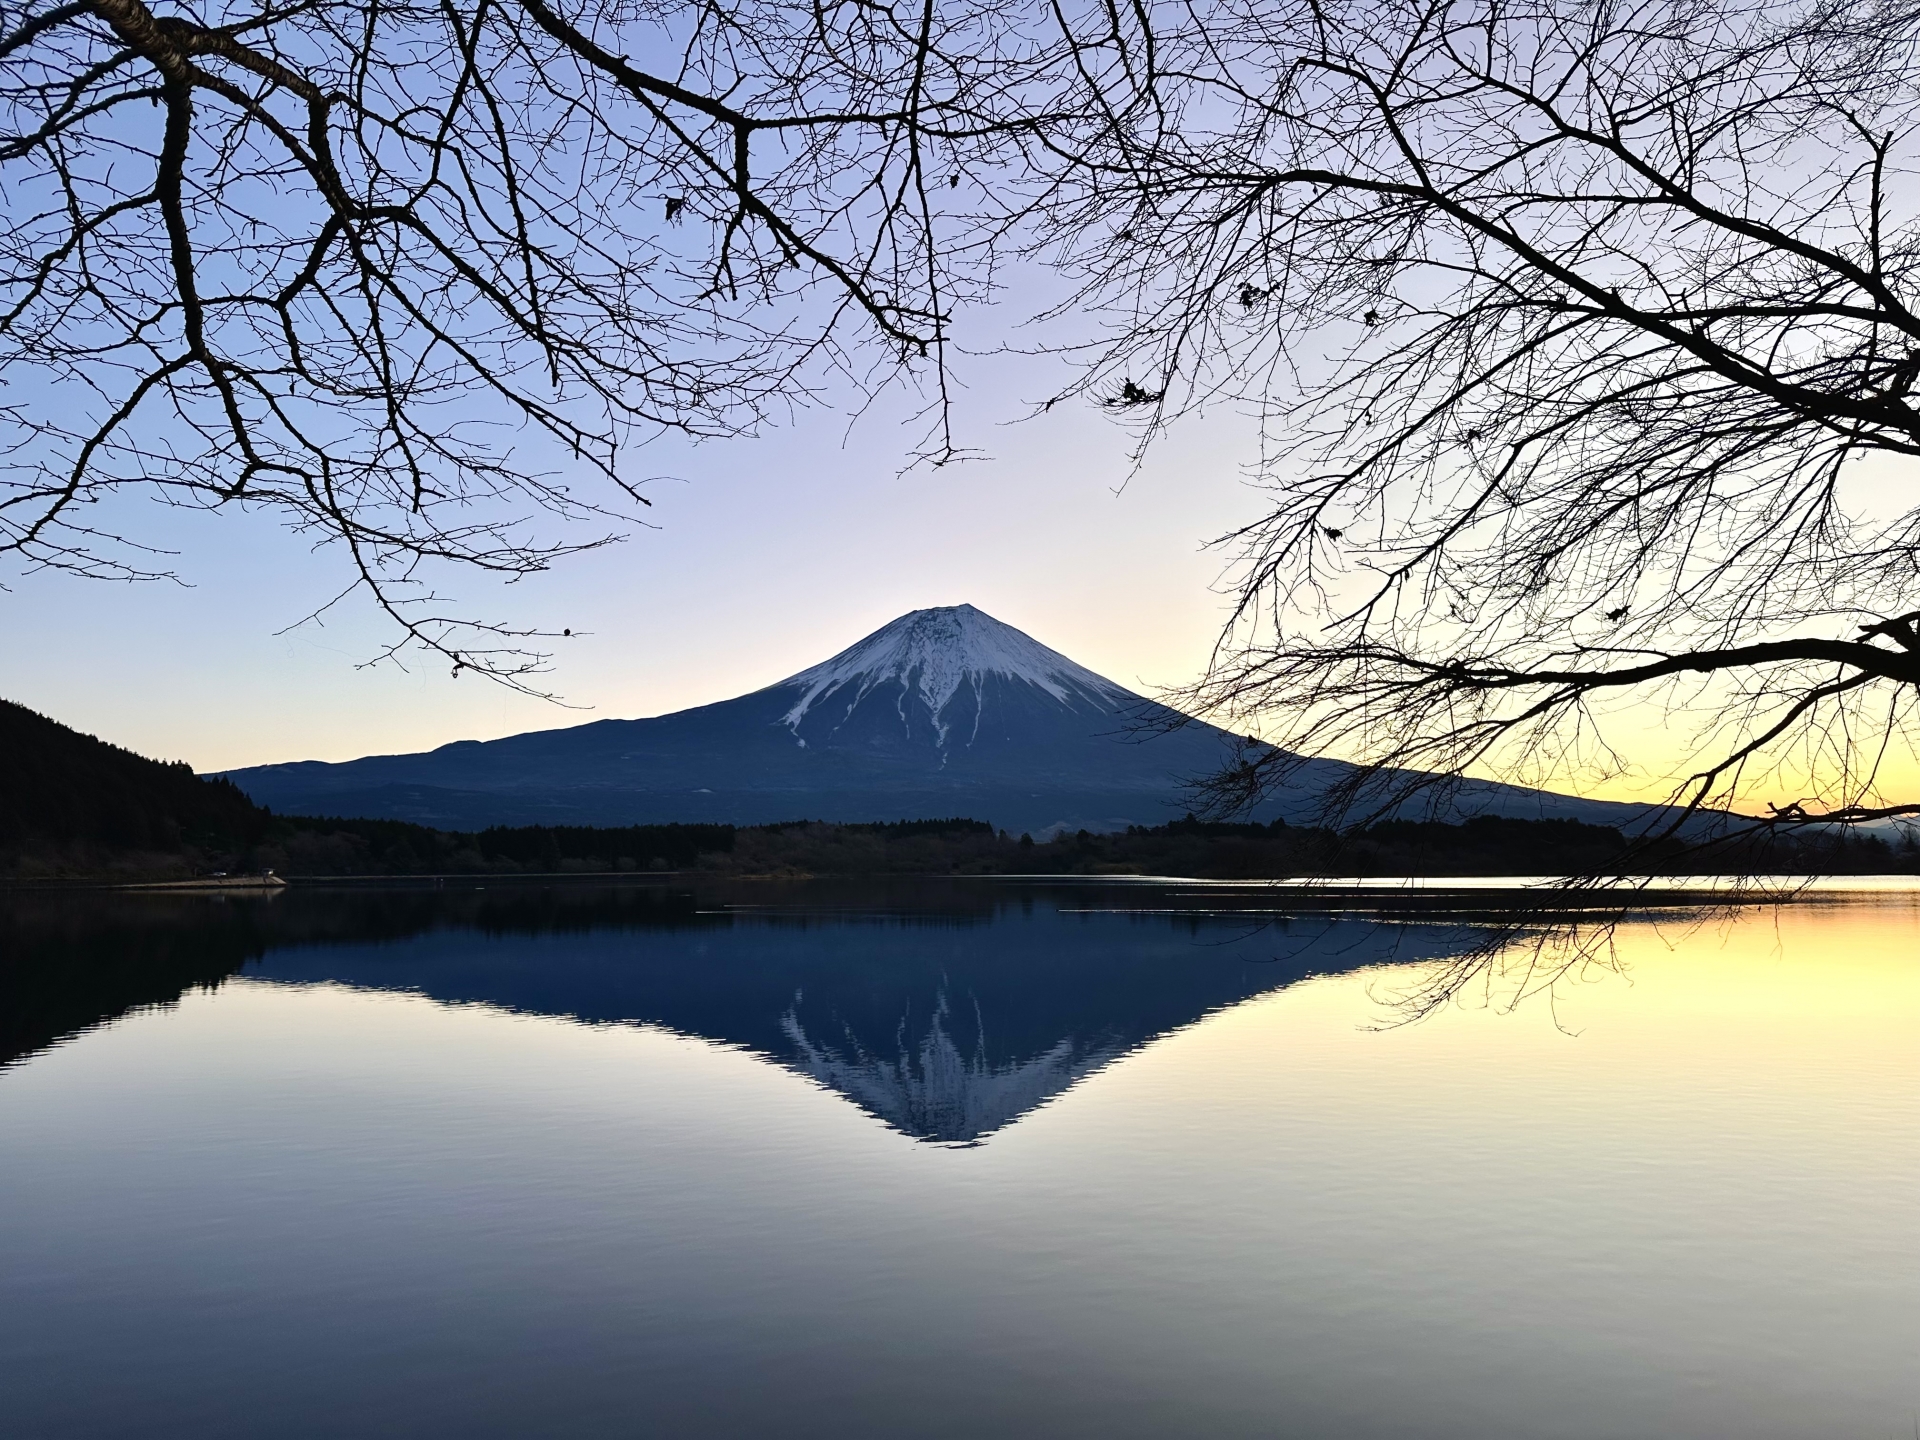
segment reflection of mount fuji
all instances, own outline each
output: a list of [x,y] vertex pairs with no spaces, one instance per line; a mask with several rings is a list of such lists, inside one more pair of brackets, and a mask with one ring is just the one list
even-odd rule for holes
[[[1047,886],[813,888],[792,892],[757,889],[753,906],[662,890],[288,895],[277,901],[202,908],[207,923],[195,949],[225,954],[190,964],[193,984],[236,972],[279,983],[335,982],[598,1023],[649,1023],[759,1054],[838,1093],[899,1132],[930,1141],[966,1144],[1002,1128],[1132,1049],[1221,1008],[1312,974],[1441,955],[1463,944],[1462,929],[1321,916],[1291,919],[1194,912],[1223,903],[1218,891],[1186,896]],[[107,1017],[113,1006],[94,995],[62,1013]],[[71,975],[72,935],[66,930],[54,963]],[[143,991],[122,1004],[165,1000]]]
[[[954,1036],[955,1023],[946,996],[941,994],[915,1050],[903,1048],[894,1056],[868,1054],[853,1035],[844,1047],[809,1036],[795,1011],[782,1020],[792,1047],[784,1062],[841,1094],[904,1134],[954,1143],[977,1140],[1038,1107],[1126,1052],[1130,1045],[1113,1035],[1092,1043],[1067,1035],[1039,1055],[998,1063],[986,1040],[984,1018],[974,1004],[972,1044],[966,1048]],[[908,1044],[904,1023],[898,1041]]]
[[1360,919],[1281,920],[1127,913],[1144,898],[1090,889],[997,888],[956,908],[955,891],[931,906],[921,897],[843,891],[838,909],[822,913],[813,894],[804,903],[661,910],[575,930],[496,931],[484,940],[470,931],[440,930],[400,945],[277,951],[248,972],[275,981],[331,980],[603,1023],[650,1023],[758,1053],[831,1089],[905,1135],[950,1143],[975,1141],[1010,1123],[1132,1049],[1211,1012],[1314,973],[1439,954],[1462,944],[1459,929],[1387,926]]

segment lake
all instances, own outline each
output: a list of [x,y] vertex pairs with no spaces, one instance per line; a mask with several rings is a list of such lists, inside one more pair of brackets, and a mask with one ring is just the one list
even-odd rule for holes
[[0,899],[0,1434],[39,1437],[1149,1436],[1620,1440],[1624,1437],[1912,1437],[1920,1405],[1920,895],[1900,889],[1717,912],[1647,909],[1585,932],[1584,962],[1551,939],[1476,963],[1494,898],[1333,903],[1247,886],[961,881],[952,883],[526,886],[296,891],[261,899],[55,894]]

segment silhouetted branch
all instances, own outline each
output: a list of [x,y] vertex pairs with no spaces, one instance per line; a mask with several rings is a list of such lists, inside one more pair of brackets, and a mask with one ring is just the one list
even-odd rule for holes
[[[924,182],[929,165],[958,170],[1029,118],[997,103],[1033,48],[997,23],[995,6],[822,9],[775,0],[693,10],[635,0],[587,9],[539,0],[311,0],[155,9],[143,0],[90,0],[84,4],[0,6],[0,159],[9,225],[0,242],[0,375],[22,399],[0,418],[0,549],[24,565],[132,577],[151,574],[136,537],[85,523],[86,508],[124,491],[192,507],[264,509],[345,555],[349,572],[413,645],[520,689],[540,666],[532,633],[433,613],[420,567],[452,564],[518,577],[599,544],[646,502],[621,457],[650,435],[733,435],[804,402],[819,376],[838,371],[863,384],[942,358],[955,296],[978,292],[965,198]],[[587,539],[539,539],[534,520],[599,529]],[[849,355],[877,342],[884,363]]]
[[[1264,423],[1268,513],[1222,540],[1242,556],[1236,611],[1206,678],[1176,698],[1271,737],[1213,789],[1222,810],[1251,803],[1295,773],[1294,753],[1350,755],[1371,769],[1328,807],[1375,816],[1434,783],[1416,770],[1566,782],[1623,768],[1599,703],[1614,696],[1699,722],[1671,797],[1690,816],[1734,804],[1763,784],[1812,785],[1837,823],[1880,814],[1874,758],[1889,746],[1911,755],[1920,512],[1904,492],[1863,488],[1845,462],[1871,454],[1909,474],[1920,444],[1919,192],[1912,183],[1920,109],[1920,9],[1837,0],[1697,6],[1306,1],[1202,5],[1080,21],[1081,128],[1050,133],[1061,181],[1047,214],[1084,283],[1068,307],[1106,316],[1116,338],[1091,350],[1082,393],[1136,395],[1143,444],[1179,415],[1221,398],[1244,402]],[[1154,66],[1133,66],[1150,31]]]

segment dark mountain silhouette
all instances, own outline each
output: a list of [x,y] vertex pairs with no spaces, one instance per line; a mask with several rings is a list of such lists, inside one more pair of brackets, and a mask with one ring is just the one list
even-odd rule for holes
[[[786,820],[869,821],[972,814],[1011,831],[1114,830],[1175,820],[1190,805],[1184,782],[1219,771],[1245,742],[1123,688],[969,605],[910,612],[821,664],[744,697],[650,719],[602,721],[486,742],[462,741],[422,754],[377,756],[344,763],[296,762],[227,772],[254,799],[283,813],[392,817],[454,830],[499,825],[619,825],[672,822],[767,823]],[[1445,818],[1485,813],[1631,826],[1645,815],[1643,807],[1596,802],[1509,786],[1470,781],[1447,798]],[[1259,819],[1309,820],[1326,788],[1350,771],[1337,761],[1313,761],[1295,790],[1262,808]]]

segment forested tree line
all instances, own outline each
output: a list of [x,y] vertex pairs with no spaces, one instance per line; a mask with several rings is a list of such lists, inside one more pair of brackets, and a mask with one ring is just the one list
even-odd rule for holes
[[724,875],[1148,875],[1219,879],[1297,879],[1400,876],[1781,875],[1920,872],[1920,845],[1906,835],[1855,834],[1838,828],[1789,835],[1744,833],[1707,845],[1671,838],[1653,845],[1612,827],[1569,821],[1481,816],[1458,823],[1390,820],[1338,831],[1324,827],[1205,822],[1192,818],[1113,833],[1064,830],[1045,840],[993,831],[989,825],[890,837],[882,827],[806,823],[741,829],[729,853],[705,857],[701,868]]

